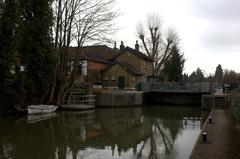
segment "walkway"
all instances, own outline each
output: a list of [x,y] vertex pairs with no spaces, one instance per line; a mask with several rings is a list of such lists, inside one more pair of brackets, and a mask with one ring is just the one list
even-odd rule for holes
[[205,144],[201,142],[202,136],[200,136],[194,148],[190,157],[190,159],[240,159],[240,133],[238,133],[234,127],[233,123],[229,116],[228,116],[226,111],[223,109],[214,109],[212,113],[213,123],[211,124],[207,122],[202,132],[207,132],[208,136],[208,139],[209,143]]

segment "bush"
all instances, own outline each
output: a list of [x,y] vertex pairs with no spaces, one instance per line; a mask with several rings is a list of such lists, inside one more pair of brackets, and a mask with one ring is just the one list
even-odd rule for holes
[[234,94],[231,98],[230,108],[230,112],[232,116],[237,123],[238,124],[240,124],[240,93],[238,93]]

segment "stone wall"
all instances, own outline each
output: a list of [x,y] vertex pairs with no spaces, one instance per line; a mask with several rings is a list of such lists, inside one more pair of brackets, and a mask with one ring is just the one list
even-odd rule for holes
[[161,104],[178,105],[192,105],[201,106],[202,94],[200,93],[191,93],[173,92],[146,92],[143,94],[144,98],[143,103],[146,104],[152,104],[157,105]]
[[133,91],[110,91],[108,92],[98,92],[96,95],[96,106],[99,107],[108,107],[127,106],[132,106],[141,105],[142,103],[142,94],[141,92]]

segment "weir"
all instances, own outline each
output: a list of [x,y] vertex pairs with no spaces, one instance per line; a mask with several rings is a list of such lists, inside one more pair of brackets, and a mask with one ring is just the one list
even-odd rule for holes
[[144,92],[143,97],[144,97],[143,102],[145,104],[162,104],[179,105],[193,105],[200,106],[202,101],[202,95],[207,94],[209,93],[205,93],[199,92],[200,93],[194,92]]
[[149,83],[145,91],[137,91],[115,90],[106,90],[93,93],[96,95],[96,107],[106,107],[129,106],[135,106],[145,104],[145,105],[152,104],[161,104],[184,105],[193,105],[200,106],[202,102],[202,95],[210,94],[210,83],[171,83],[168,82],[164,83]]
[[149,86],[149,91],[143,93],[143,103],[148,104],[158,104],[187,105],[201,105],[202,101],[202,96],[206,94],[210,94],[210,84],[208,83],[154,83]]

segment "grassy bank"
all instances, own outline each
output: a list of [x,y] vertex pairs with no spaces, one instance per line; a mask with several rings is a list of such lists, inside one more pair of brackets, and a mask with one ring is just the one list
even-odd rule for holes
[[232,93],[229,99],[229,105],[230,103],[229,110],[231,111],[229,111],[231,115],[235,121],[237,125],[240,125],[240,89],[238,89],[233,92]]

